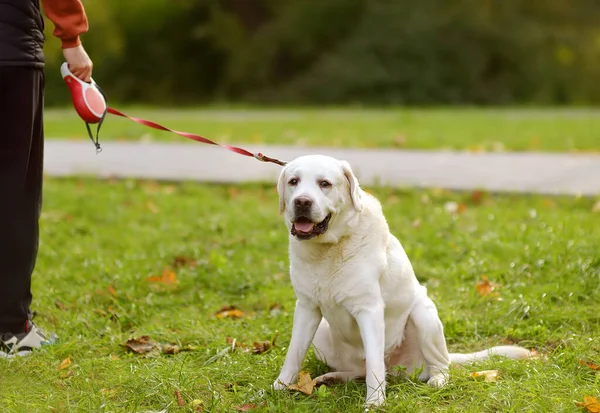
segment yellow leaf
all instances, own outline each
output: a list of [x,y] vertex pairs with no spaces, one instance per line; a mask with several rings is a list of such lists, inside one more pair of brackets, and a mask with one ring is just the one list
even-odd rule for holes
[[168,285],[177,283],[178,281],[176,277],[176,274],[171,270],[167,268],[165,268],[160,276],[152,276],[147,278],[146,281],[152,283],[164,284]]
[[580,365],[585,366],[595,371],[600,371],[600,366],[595,364],[596,363],[588,362],[583,361],[585,360],[580,360],[579,363]]
[[483,377],[483,381],[486,382],[496,382],[498,378],[499,373],[498,370],[485,370],[483,371],[471,373],[472,377],[477,379]]
[[309,373],[302,371],[299,374],[298,383],[289,385],[287,389],[299,391],[307,395],[312,394],[314,387],[316,383],[316,379],[312,379]]
[[590,396],[584,396],[584,401],[582,402],[576,402],[576,406],[585,408],[588,412],[595,413],[600,413],[600,403],[597,399],[596,397]]
[[108,292],[115,297],[117,296],[116,289],[111,285],[110,284],[107,288]]
[[217,311],[216,314],[215,314],[217,318],[239,318],[244,317],[245,313],[234,306],[226,306]]
[[72,359],[71,361],[70,356],[67,357],[67,358],[61,361],[58,367],[58,370],[62,370],[67,368],[68,367],[72,364]]
[[155,214],[159,212],[159,210],[156,206],[152,201],[148,201],[147,206],[150,211]]
[[476,287],[476,288],[478,292],[481,296],[485,296],[489,294],[493,289],[492,283],[489,280],[486,275],[482,275],[481,277],[481,281],[477,282]]

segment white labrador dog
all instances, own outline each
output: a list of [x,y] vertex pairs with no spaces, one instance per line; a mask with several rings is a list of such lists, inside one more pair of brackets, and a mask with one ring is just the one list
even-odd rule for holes
[[420,379],[435,387],[443,386],[447,381],[450,362],[461,363],[484,359],[492,355],[501,355],[513,358],[525,358],[530,356],[529,350],[514,346],[501,346],[470,354],[448,354],[443,328],[435,305],[427,295],[426,288],[419,284],[409,260],[399,241],[390,232],[379,201],[361,189],[348,163],[326,156],[314,155],[297,158],[282,170],[278,183],[280,210],[290,231],[289,250],[291,280],[297,297],[291,340],[282,370],[274,385],[274,389],[283,389],[296,381],[304,358],[312,341],[317,357],[330,367],[331,372],[317,378],[318,383],[366,378],[366,406],[377,406],[385,401],[386,372],[396,366],[405,366],[408,374],[421,370]]

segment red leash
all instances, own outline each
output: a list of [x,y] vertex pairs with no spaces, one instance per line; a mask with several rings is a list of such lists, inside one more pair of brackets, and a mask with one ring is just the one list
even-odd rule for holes
[[143,125],[156,129],[171,132],[189,139],[199,142],[219,146],[238,154],[250,157],[253,157],[263,162],[270,162],[282,166],[286,165],[286,162],[273,158],[268,157],[261,153],[253,153],[239,147],[221,144],[215,142],[202,136],[186,132],[182,132],[171,129],[151,121],[129,116],[111,107],[108,107],[107,112],[113,115],[124,117]]
[[[84,121],[90,138],[96,147],[97,152],[102,151],[98,139],[98,133],[107,113],[126,118],[143,125],[159,130],[171,132],[184,137],[199,142],[219,146],[238,154],[254,158],[263,162],[268,162],[283,166],[287,164],[287,162],[265,156],[261,153],[253,153],[239,147],[220,144],[199,135],[174,130],[163,126],[151,121],[129,116],[107,105],[106,98],[96,83],[92,79],[90,83],[85,82],[79,79],[70,72],[67,62],[61,66],[61,74],[65,82],[71,91],[73,103],[76,110],[79,115]],[[89,124],[98,124],[95,140],[92,134]]]

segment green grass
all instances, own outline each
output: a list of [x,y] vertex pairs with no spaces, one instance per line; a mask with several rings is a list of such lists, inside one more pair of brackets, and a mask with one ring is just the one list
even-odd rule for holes
[[[274,187],[254,186],[232,187],[188,184],[170,185],[145,181],[47,180],[40,251],[33,287],[37,324],[60,335],[60,342],[28,358],[0,362],[0,407],[6,412],[103,412],[192,411],[191,402],[199,399],[207,412],[230,412],[246,404],[256,404],[258,412],[361,412],[365,384],[355,383],[324,388],[312,395],[268,390],[282,366],[291,331],[294,296],[287,274],[287,235],[278,213]],[[591,212],[594,200],[583,198],[551,198],[485,194],[482,204],[473,203],[471,195],[436,191],[397,191],[381,188],[371,190],[382,200],[391,228],[403,243],[421,281],[426,283],[443,321],[451,351],[474,350],[508,341],[540,350],[548,359],[527,361],[492,360],[471,366],[452,368],[450,384],[440,390],[410,380],[390,379],[386,412],[547,412],[584,411],[573,404],[585,395],[600,396],[600,374],[578,364],[580,359],[600,363],[600,254],[600,214]],[[157,341],[192,345],[196,349],[173,355],[143,356],[127,352],[122,343],[145,334]],[[175,268],[178,284],[171,287],[146,281],[149,276],[160,274],[178,255],[198,260],[198,267]],[[228,335],[244,343],[271,339],[279,332],[275,349],[259,355],[235,351],[226,342]],[[480,296],[474,287],[483,274],[497,285],[501,300]],[[219,319],[213,315],[224,305],[235,305],[247,314],[243,319]],[[476,381],[469,373],[487,369],[499,369],[501,378],[495,384]],[[326,370],[311,353],[303,367],[314,376]],[[449,201],[464,202],[467,210],[459,216],[451,216],[443,205]],[[179,390],[186,405],[178,408],[174,391]],[[58,371],[59,362],[69,356],[73,363]],[[280,311],[268,311],[275,303],[281,306]]]
[[[414,149],[449,149],[479,151],[600,151],[600,111],[595,109],[420,109],[228,109],[198,109],[164,110],[132,107],[121,109],[131,116],[152,120],[174,129],[199,134],[221,143],[246,143],[315,146],[399,148]],[[110,115],[102,128],[101,139],[135,140],[139,139],[178,142],[193,142],[170,133],[154,130],[125,119]],[[72,139],[88,139],[84,125],[72,108],[60,110],[56,109],[46,111],[45,125],[47,136]]]

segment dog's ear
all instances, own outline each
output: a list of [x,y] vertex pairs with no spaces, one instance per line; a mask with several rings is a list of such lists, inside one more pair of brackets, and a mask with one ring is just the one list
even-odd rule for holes
[[356,211],[361,212],[363,211],[362,195],[361,194],[359,183],[352,170],[349,163],[346,161],[340,161],[341,167],[344,174],[348,182],[349,186],[349,191],[352,201],[354,207]]
[[281,171],[278,182],[277,187],[277,189],[279,197],[279,209],[281,215],[285,210],[286,208],[285,196],[286,178],[286,174],[287,166],[284,166]]

